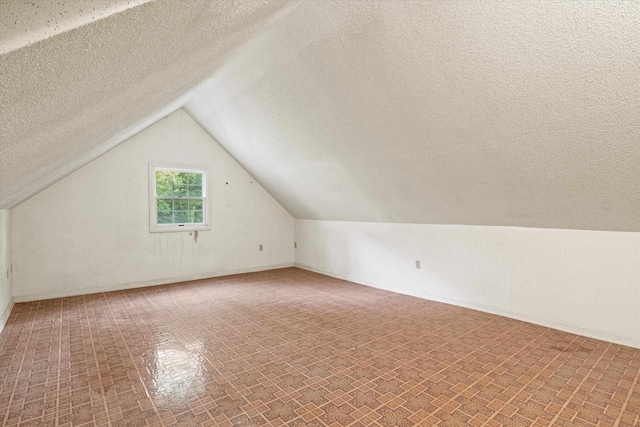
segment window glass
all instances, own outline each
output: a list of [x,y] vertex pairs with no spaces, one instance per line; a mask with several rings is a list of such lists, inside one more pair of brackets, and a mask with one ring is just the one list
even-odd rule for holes
[[205,206],[206,197],[204,183],[205,171],[181,170],[177,168],[165,168],[153,167],[155,195],[153,194],[155,213],[155,226],[166,228],[172,225],[176,228],[192,225],[204,225],[206,217]]

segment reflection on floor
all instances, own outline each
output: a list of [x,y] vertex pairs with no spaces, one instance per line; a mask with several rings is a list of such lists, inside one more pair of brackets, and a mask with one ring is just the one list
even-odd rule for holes
[[260,425],[319,426],[547,426],[638,425],[640,421],[640,350],[590,339],[484,313],[377,290],[292,268],[164,286],[17,304],[0,338],[0,425],[108,425],[119,426],[166,425],[256,426]]

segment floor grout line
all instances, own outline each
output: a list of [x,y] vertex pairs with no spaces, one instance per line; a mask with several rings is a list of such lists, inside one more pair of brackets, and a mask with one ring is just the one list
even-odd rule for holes
[[[589,375],[593,370],[593,369],[606,353],[606,351],[600,355],[598,359],[589,370],[589,372],[584,377],[580,383],[575,388],[573,392],[569,398],[565,402],[562,407],[555,416],[550,422],[550,425],[553,425],[554,422],[558,420],[563,411],[568,405],[579,390],[589,377]],[[611,344],[607,345],[607,349],[611,347]]]
[[[483,425],[487,425],[499,412],[499,411],[503,409],[515,399],[519,393],[526,389],[526,387],[530,384],[547,368],[563,353],[559,352],[552,360],[545,365],[545,367],[540,370],[533,378],[520,388],[520,390],[515,394],[509,400],[505,402],[499,410],[495,411],[493,415],[487,419]],[[568,347],[575,341],[580,337],[576,335],[567,346]],[[537,420],[531,420],[535,422]]]
[[[2,417],[3,424],[2,422],[3,427],[6,423],[10,413],[9,411],[14,399],[16,389],[19,382],[20,376],[22,372],[23,367],[26,356],[26,351],[22,357],[14,383],[13,390],[7,406],[7,410],[6,414]],[[27,348],[29,343],[32,338],[32,334],[35,323],[32,322],[29,331],[26,342]],[[7,324],[5,324],[5,329],[7,328]],[[9,319],[7,319],[8,324]],[[38,307],[38,305],[35,306]]]
[[[620,413],[617,418],[613,427],[618,427],[620,424],[625,411],[631,398],[634,393],[634,390],[640,379],[640,366],[636,373],[636,375],[625,400],[620,410]],[[640,421],[640,414],[636,414],[636,421]]]
[[[417,384],[415,385],[417,386],[422,384],[429,380],[433,377],[439,374],[442,372],[442,368],[440,371],[434,374],[429,377],[424,379]],[[507,330],[509,331],[506,331],[502,334],[494,338],[492,341],[494,341],[500,337],[507,334],[511,332],[511,330]],[[372,410],[374,411],[383,408],[386,404],[382,404]],[[400,397],[410,392],[410,390],[408,390],[398,395],[398,397]],[[441,409],[442,408],[437,408],[439,409],[433,411],[428,415],[432,415],[437,412],[436,411]],[[488,343],[477,349],[479,350],[482,348],[486,347],[489,343]],[[454,364],[458,361],[454,361],[447,366],[450,366]],[[354,422],[348,425],[352,425],[359,420],[354,420]],[[511,329],[515,329],[518,325],[513,325],[515,326]],[[477,382],[476,380],[472,385],[476,384]],[[460,395],[462,393],[458,393],[456,396]],[[443,347],[447,344],[443,344],[442,347]],[[470,386],[465,389],[465,390],[469,388]],[[488,373],[484,375],[488,375]],[[489,372],[493,372],[493,369],[492,371]]]
[[[89,313],[86,309],[86,302],[84,306],[87,317],[87,321],[88,329],[91,340],[92,353],[94,360],[98,378],[98,382],[100,385],[100,393],[102,398],[103,406],[107,420],[108,427],[112,425],[109,414],[108,405],[104,391],[104,384],[102,378],[99,359],[98,358],[98,352],[96,351],[95,344],[94,335],[91,326],[91,322],[88,321],[89,317]],[[83,295],[83,299],[87,298]]]
[[[140,372],[138,365],[134,362],[135,369],[138,375],[138,379],[141,383],[147,397],[150,400],[153,410],[158,418],[159,422],[163,425],[162,419],[158,409],[155,404],[147,387],[143,380],[144,376]],[[136,358],[133,357],[133,353],[130,348],[119,325],[116,322],[116,327],[121,338],[126,348],[126,349],[132,360]],[[115,318],[111,305],[107,298],[106,304],[111,314],[112,318],[116,319]],[[132,305],[128,298],[127,297],[127,302]]]
[[58,348],[58,379],[56,387],[57,392],[56,395],[56,405],[55,412],[54,427],[58,427],[59,425],[60,391],[61,378],[62,364],[62,342],[64,322],[63,309],[62,311],[63,304],[59,304],[61,305],[60,314],[60,328]]

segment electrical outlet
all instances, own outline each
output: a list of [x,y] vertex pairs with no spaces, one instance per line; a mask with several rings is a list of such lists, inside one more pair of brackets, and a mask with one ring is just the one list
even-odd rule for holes
[[263,251],[263,244],[260,244],[259,246],[259,250],[262,251]]
[[421,265],[420,260],[416,260],[415,263],[415,267],[416,269],[420,269],[421,267]]
[[297,248],[297,242],[294,242],[294,248]]

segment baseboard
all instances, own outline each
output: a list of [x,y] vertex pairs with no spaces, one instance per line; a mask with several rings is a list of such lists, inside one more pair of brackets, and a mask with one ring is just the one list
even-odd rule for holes
[[66,290],[47,293],[28,295],[18,295],[14,296],[15,302],[26,302],[66,297],[99,293],[138,288],[161,285],[226,276],[240,274],[272,270],[284,268],[293,267],[294,263],[279,264],[253,267],[229,270],[220,270],[213,272],[196,275],[185,276],[152,280],[148,281],[136,282],[107,286],[94,287],[72,290]]
[[12,297],[0,318],[0,331],[1,333],[9,317],[11,312],[14,305],[14,298]]
[[428,294],[408,293],[388,285],[354,278],[349,276],[322,269],[317,268],[304,264],[295,262],[295,267],[332,277],[375,288],[425,299],[432,301],[444,303],[489,313],[566,332],[597,339],[613,343],[636,348],[640,348],[640,340],[632,338],[619,336],[602,331],[592,330],[547,319],[506,311],[495,307],[444,298]]

